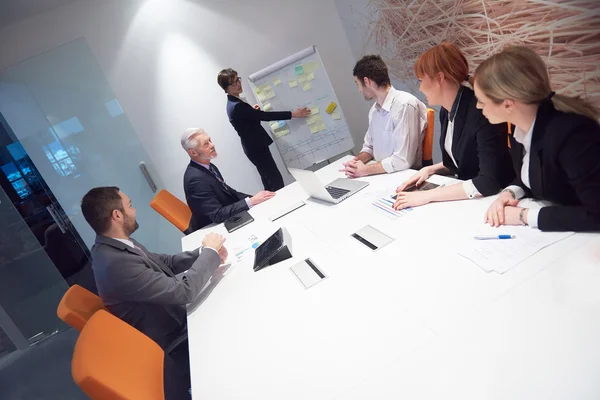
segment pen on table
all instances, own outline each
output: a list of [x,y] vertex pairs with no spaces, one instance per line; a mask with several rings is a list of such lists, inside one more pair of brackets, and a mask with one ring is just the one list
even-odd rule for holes
[[485,240],[504,239],[513,239],[517,237],[514,235],[480,235],[478,236],[474,236],[473,238],[477,240]]

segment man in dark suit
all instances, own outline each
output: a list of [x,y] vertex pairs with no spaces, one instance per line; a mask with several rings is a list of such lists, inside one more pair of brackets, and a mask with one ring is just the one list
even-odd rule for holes
[[[82,214],[97,235],[91,253],[93,270],[100,297],[110,312],[146,335],[168,352],[165,362],[165,391],[170,393],[189,390],[189,358],[186,340],[171,352],[171,350],[187,333],[186,305],[197,298],[203,287],[227,256],[227,251],[223,245],[225,237],[211,232],[204,237],[201,248],[173,255],[153,253],[131,237],[139,226],[136,220],[136,211],[129,198],[116,187],[98,187],[90,190],[83,198],[81,204]],[[184,379],[175,388],[169,387],[173,370],[167,371],[167,362],[175,362],[177,375]]]
[[226,184],[224,179],[217,167],[210,161],[218,156],[215,147],[207,133],[203,130],[198,128],[191,128],[186,130],[181,140],[182,147],[186,150],[191,159],[184,175],[184,189],[187,203],[192,212],[189,230],[194,231],[212,223],[220,223],[235,215],[267,200],[274,196],[274,192],[262,191],[254,196],[248,195],[237,191]]
[[306,117],[311,113],[307,107],[298,108],[293,111],[278,111],[266,112],[252,107],[240,96],[243,91],[241,80],[236,71],[229,68],[221,71],[217,79],[220,86],[227,94],[227,114],[232,125],[240,137],[244,152],[248,158],[256,167],[261,177],[265,190],[276,191],[284,187],[283,179],[269,150],[269,145],[274,142],[261,125],[261,121],[280,121]]

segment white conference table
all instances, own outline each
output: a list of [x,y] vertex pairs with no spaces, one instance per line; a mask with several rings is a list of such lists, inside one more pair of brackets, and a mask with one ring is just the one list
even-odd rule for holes
[[[274,198],[250,210],[256,221],[228,235],[229,261],[233,261],[224,274],[218,274],[196,302],[187,308],[193,399],[316,399],[600,399],[600,234],[576,234],[546,248],[504,274],[488,273],[456,253],[456,247],[483,227],[483,214],[494,198],[433,204],[418,208],[394,221],[372,207],[371,200],[379,193],[390,192],[413,172],[405,172],[364,178],[370,185],[336,206],[310,200],[296,182],[280,190]],[[286,227],[291,234],[293,258],[253,273],[253,251],[246,251],[238,262],[232,249],[246,247],[251,234],[263,241],[280,227]],[[288,268],[309,256],[328,277],[306,291]],[[374,253],[348,235],[369,224],[396,239]],[[198,231],[181,239],[184,251],[197,248],[208,231],[227,233],[222,225]],[[344,158],[316,172],[324,183],[343,176],[338,170]],[[272,223],[269,216],[302,199],[307,205]],[[433,176],[430,181],[449,184],[452,178]]]

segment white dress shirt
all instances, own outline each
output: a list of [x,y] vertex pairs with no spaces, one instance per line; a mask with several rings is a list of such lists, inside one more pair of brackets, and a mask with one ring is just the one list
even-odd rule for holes
[[427,107],[414,96],[406,92],[397,90],[391,87],[382,105],[375,103],[371,108],[369,114],[369,126],[361,152],[366,152],[372,155],[375,160],[381,162],[382,166],[387,173],[403,170],[413,167],[420,167],[422,160],[422,145],[427,125]]
[[[515,128],[514,137],[516,141],[523,145],[524,149],[523,159],[521,171],[521,180],[526,187],[531,189],[530,179],[529,175],[530,155],[532,138],[532,134],[535,124],[535,120],[534,120],[528,132],[524,132],[518,127]],[[540,209],[538,208],[529,208],[527,215],[528,225],[534,228],[538,228],[538,217]],[[517,199],[522,199],[525,195],[524,189],[516,185],[512,185],[506,188],[507,189],[512,190],[515,194]]]
[[[453,140],[454,126],[454,119],[450,120],[449,117],[447,128],[446,135],[444,143],[444,150],[448,153],[454,164],[458,169],[458,163],[457,163],[452,151]],[[466,180],[462,185],[465,192],[469,199],[475,198],[477,196],[481,196],[481,193],[477,189],[471,180]],[[458,105],[454,114],[455,116],[458,109],[459,105]]]
[[113,239],[121,242],[131,247],[131,248],[135,248],[134,244],[131,240],[116,238],[111,238]]
[[[212,174],[212,173],[210,170],[210,164],[211,163],[207,164],[200,163],[194,160],[192,160],[192,161],[201,166],[205,168]],[[244,199],[249,209],[252,208],[252,204],[249,197],[247,197]]]

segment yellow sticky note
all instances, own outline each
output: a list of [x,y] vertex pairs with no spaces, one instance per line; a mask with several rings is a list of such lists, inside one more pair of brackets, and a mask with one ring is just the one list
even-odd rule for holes
[[260,94],[262,91],[263,90],[259,87],[256,87],[256,94]]
[[341,114],[338,112],[336,112],[331,114],[333,119],[336,120],[340,120],[341,118]]
[[311,115],[315,115],[320,113],[319,108],[315,106],[316,107],[311,107],[310,110],[311,111]]
[[298,84],[297,80],[290,80],[289,83],[290,88],[294,88],[298,86]]
[[277,86],[281,84],[282,83],[280,78],[278,76],[277,78],[273,80],[273,84]]
[[312,62],[304,64],[303,65],[303,70],[306,72],[304,73],[309,73],[314,71],[319,68],[319,63],[317,62]]
[[271,91],[266,92],[266,95],[267,99],[271,99],[271,98],[275,97],[275,93],[271,90]]
[[309,127],[311,134],[314,134],[318,132],[318,128],[317,130],[318,125],[314,124],[316,125],[310,125]]
[[322,123],[317,124],[317,132],[319,132],[325,130],[326,130],[326,128],[325,124],[321,122]]
[[306,83],[303,87],[303,91],[305,91],[305,92],[310,90],[312,87],[310,83]]
[[258,95],[258,99],[261,103],[265,102],[267,98],[265,94],[263,93],[258,93],[260,94],[256,94]]
[[298,82],[299,84],[303,84],[307,81],[305,76],[302,76],[298,78]]
[[264,111],[269,111],[273,108],[272,107],[270,103],[266,103],[265,105],[264,103],[263,110]]
[[338,105],[334,102],[332,102],[327,106],[326,111],[326,112],[330,114],[334,111],[337,106]]
[[265,83],[259,86],[258,88],[262,90],[263,91],[271,90],[273,88],[269,85],[268,81],[267,83]]
[[315,79],[315,76],[313,72],[312,72],[308,74],[306,78],[309,81],[311,81]]
[[318,122],[322,122],[322,117],[319,115],[312,115],[308,117],[307,116],[306,121],[308,125],[312,125]]
[[276,138],[279,138],[286,135],[290,133],[289,129],[282,129],[284,130],[275,131],[274,134]]

